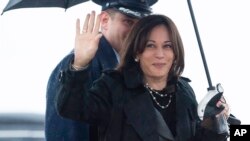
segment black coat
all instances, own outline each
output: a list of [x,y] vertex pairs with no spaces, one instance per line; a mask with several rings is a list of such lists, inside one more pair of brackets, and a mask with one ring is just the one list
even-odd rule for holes
[[[92,126],[89,128],[89,124],[81,122],[63,118],[58,115],[56,111],[54,102],[56,93],[61,84],[60,82],[63,78],[61,77],[65,71],[70,69],[71,63],[74,57],[73,51],[65,57],[64,57],[60,63],[56,67],[51,74],[47,85],[46,106],[46,115],[45,130],[46,140],[49,141],[97,141],[98,134],[96,128]],[[103,70],[113,68],[118,64],[118,62],[114,52],[112,48],[105,38],[102,37],[99,44],[99,47],[95,56],[91,63],[89,65],[89,69],[87,73],[90,75],[89,79],[85,81],[90,85],[91,85],[93,81],[100,77]]]
[[[63,78],[68,81],[63,81],[57,95],[56,107],[60,115],[64,117],[86,122],[93,124],[97,124],[101,130],[101,141],[166,141],[170,138],[169,134],[169,130],[165,130],[160,136],[157,131],[159,123],[158,116],[150,96],[144,87],[142,81],[142,76],[134,69],[124,71],[124,73],[120,73],[116,71],[108,71],[97,81],[93,85],[91,89],[89,89],[85,86],[81,85],[88,76],[84,73],[72,74],[72,72],[65,72]],[[177,135],[174,140],[179,141],[224,141],[225,137],[216,134],[200,127],[200,121],[197,114],[197,102],[192,89],[188,83],[188,79],[180,78],[176,84],[176,106],[177,114],[176,112],[177,120],[176,129]],[[72,77],[79,78],[77,80]]]

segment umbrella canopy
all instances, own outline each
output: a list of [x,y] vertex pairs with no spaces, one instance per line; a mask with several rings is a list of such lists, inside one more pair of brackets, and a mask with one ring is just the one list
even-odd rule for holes
[[8,4],[7,4],[2,13],[2,14],[7,11],[15,9],[24,8],[29,8],[46,7],[60,7],[66,9],[73,6],[84,2],[88,1],[90,0],[9,0]]

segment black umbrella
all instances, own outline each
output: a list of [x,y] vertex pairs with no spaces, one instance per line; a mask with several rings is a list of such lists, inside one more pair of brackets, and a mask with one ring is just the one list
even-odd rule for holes
[[78,4],[88,1],[90,0],[9,0],[8,4],[7,4],[2,13],[2,14],[7,11],[15,9],[24,8],[29,8],[46,7],[58,7],[66,9]]

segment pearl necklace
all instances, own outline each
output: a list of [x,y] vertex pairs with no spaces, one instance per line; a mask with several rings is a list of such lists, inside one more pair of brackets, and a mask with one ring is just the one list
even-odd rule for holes
[[162,105],[159,103],[154,95],[155,94],[160,96],[161,97],[167,97],[168,95],[167,93],[163,94],[160,93],[154,90],[150,87],[149,87],[148,83],[145,85],[144,86],[149,92],[152,97],[152,98],[157,105],[161,108],[164,109],[168,108],[172,100],[172,95],[169,95],[169,99],[168,103],[166,105]]

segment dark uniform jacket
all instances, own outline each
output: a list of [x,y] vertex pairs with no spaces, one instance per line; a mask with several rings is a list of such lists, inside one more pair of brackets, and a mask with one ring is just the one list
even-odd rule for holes
[[[45,132],[47,141],[97,141],[97,135],[95,127],[91,127],[90,130],[95,130],[89,132],[89,126],[88,124],[75,121],[68,119],[63,118],[58,115],[55,108],[55,104],[54,104],[56,92],[60,84],[61,77],[64,71],[69,69],[71,63],[74,57],[73,51],[63,59],[57,66],[53,71],[49,79],[47,86],[47,92],[46,96],[47,100],[46,107],[46,117]],[[89,65],[89,69],[87,73],[90,74],[90,78],[84,82],[90,84],[96,79],[100,77],[102,71],[106,69],[114,68],[117,64],[117,59],[114,52],[112,48],[105,38],[103,36],[100,41],[98,49],[96,55],[92,61]]]
[[106,71],[103,76],[94,83],[90,90],[87,88],[89,84],[84,84],[84,80],[90,76],[83,72],[74,72],[66,71],[62,77],[61,85],[57,94],[56,105],[59,114],[64,117],[97,125],[102,129],[100,141],[167,141],[171,140],[180,141],[225,141],[225,136],[218,135],[200,127],[200,122],[197,113],[197,104],[195,96],[192,89],[188,83],[188,79],[180,78],[176,84],[176,122],[177,120],[176,129],[176,137],[173,137],[166,123],[162,120],[162,116],[157,111],[149,94],[146,90],[142,82],[142,74],[136,71],[136,67],[129,70],[126,70],[122,73],[115,71]]

